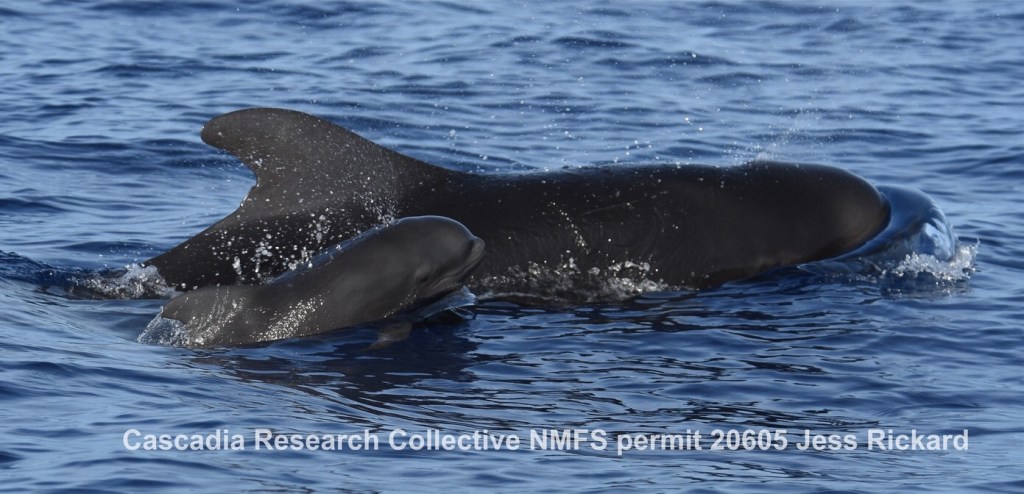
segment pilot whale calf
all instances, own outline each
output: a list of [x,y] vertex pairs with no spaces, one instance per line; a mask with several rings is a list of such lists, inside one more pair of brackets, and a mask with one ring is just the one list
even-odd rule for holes
[[199,234],[149,261],[168,282],[182,289],[251,282],[285,271],[297,260],[392,217],[438,215],[458,220],[487,243],[489,252],[469,281],[471,288],[504,292],[531,291],[531,273],[568,265],[581,278],[629,266],[642,266],[644,277],[672,287],[706,288],[779,268],[829,258],[848,252],[868,241],[887,224],[890,211],[886,199],[870,184],[845,170],[819,165],[758,161],[727,167],[692,165],[622,165],[573,168],[533,173],[467,173],[438,167],[387,149],[319,117],[285,109],[255,108],[224,114],[205,124],[201,139],[236,156],[256,174],[256,183],[237,210]]
[[389,225],[377,228],[329,249],[315,258],[306,266],[284,274],[266,284],[211,286],[187,292],[171,300],[163,307],[159,318],[178,321],[183,325],[173,329],[184,333],[172,341],[190,347],[235,346],[322,333],[335,329],[381,320],[413,306],[455,291],[484,256],[484,243],[459,223],[447,218],[426,216],[401,219]]

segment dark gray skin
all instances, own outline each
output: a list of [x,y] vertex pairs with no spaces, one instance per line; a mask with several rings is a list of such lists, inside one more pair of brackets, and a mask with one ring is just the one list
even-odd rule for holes
[[[872,185],[844,170],[818,165],[757,161],[734,167],[654,165],[588,167],[536,173],[472,174],[437,167],[386,149],[320,118],[291,110],[256,108],[227,113],[208,122],[201,133],[204,142],[232,153],[256,173],[257,182],[237,211],[190,239],[149,261],[169,283],[185,289],[218,284],[249,283],[287,269],[288,263],[392,217],[432,214],[456,219],[488,243],[488,254],[469,282],[471,287],[513,291],[528,290],[529,277],[506,276],[536,266],[556,267],[571,261],[581,274],[627,261],[650,264],[646,277],[676,287],[705,288],[763,273],[772,269],[834,257],[857,248],[887,225],[889,204]],[[261,244],[274,254],[253,260]],[[239,271],[231,264],[239,258]]]
[[340,328],[381,320],[422,302],[439,297],[458,288],[484,257],[484,243],[460,224],[447,218],[427,216],[402,219],[392,224],[375,229],[328,250],[303,267],[261,285],[212,286],[190,291],[169,301],[162,309],[161,317],[182,322],[185,326],[185,345],[192,347],[233,346],[318,334]]

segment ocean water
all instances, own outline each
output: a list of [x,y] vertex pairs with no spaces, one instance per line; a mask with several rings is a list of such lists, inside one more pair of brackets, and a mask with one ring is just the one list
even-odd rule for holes
[[[1024,320],[1024,5],[1009,1],[865,2],[299,2],[9,2],[0,7],[0,384],[0,491],[458,491],[931,492],[1021,492],[1024,488],[1024,363],[1021,325]],[[370,327],[240,349],[197,350],[142,344],[136,340],[164,301],[132,298],[137,278],[115,284],[125,298],[95,300],[66,290],[66,281],[140,262],[173,246],[234,210],[254,180],[236,160],[201,143],[197,132],[210,117],[248,106],[287,107],[323,116],[381,144],[440,166],[482,172],[643,163],[738,164],[757,157],[834,164],[880,184],[923,190],[945,214],[886,257],[789,269],[704,292],[650,292],[621,300],[557,308],[526,307],[506,300],[481,300],[460,318],[432,319],[389,348],[366,351],[376,336]],[[280,439],[349,435],[340,448],[259,448]],[[965,435],[941,448],[916,449],[900,435]],[[702,441],[667,450],[653,436],[696,437]],[[819,445],[801,449],[805,434],[824,436]],[[957,241],[935,242],[948,225]]]

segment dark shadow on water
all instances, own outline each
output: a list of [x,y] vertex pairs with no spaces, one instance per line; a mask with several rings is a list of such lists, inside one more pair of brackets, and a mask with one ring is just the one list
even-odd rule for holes
[[314,395],[355,399],[398,387],[414,387],[417,381],[428,379],[442,379],[452,381],[468,381],[474,377],[465,371],[471,363],[468,357],[478,346],[462,334],[469,325],[457,317],[441,315],[414,325],[407,340],[395,342],[383,348],[371,349],[378,336],[378,328],[372,324],[338,330],[319,337],[299,338],[274,342],[261,346],[212,351],[197,351],[196,363],[221,367],[229,374],[243,381],[256,381],[298,389]]

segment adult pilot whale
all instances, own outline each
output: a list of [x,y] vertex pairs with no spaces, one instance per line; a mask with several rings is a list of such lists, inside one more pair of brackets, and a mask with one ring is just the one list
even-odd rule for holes
[[396,216],[441,215],[460,221],[488,244],[488,253],[470,280],[470,286],[504,293],[535,290],[531,273],[568,266],[579,280],[626,266],[642,266],[644,277],[670,287],[705,288],[787,266],[834,257],[857,248],[886,226],[890,212],[886,199],[869,183],[846,171],[828,166],[760,161],[729,167],[693,165],[623,165],[571,168],[537,173],[468,173],[434,166],[385,148],[321,118],[286,109],[252,108],[221,115],[206,123],[201,135],[204,142],[233,154],[256,174],[256,183],[236,211],[204,231],[148,261],[171,284],[184,289],[223,284],[249,283],[281,272],[327,246]]
[[[140,341],[195,347],[236,346],[323,333],[336,329],[382,320],[406,309],[455,291],[484,256],[484,243],[456,221],[441,217],[409,217],[373,229],[327,250],[302,267],[262,284],[210,286],[187,292],[172,299],[163,307],[160,314],[140,337]],[[169,319],[181,324],[166,324]]]

